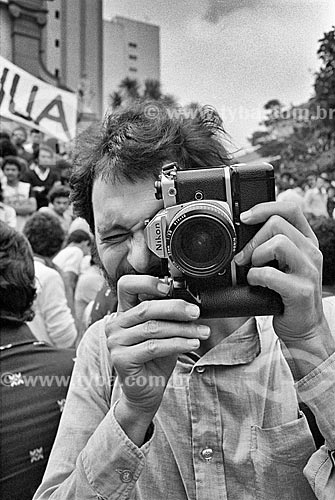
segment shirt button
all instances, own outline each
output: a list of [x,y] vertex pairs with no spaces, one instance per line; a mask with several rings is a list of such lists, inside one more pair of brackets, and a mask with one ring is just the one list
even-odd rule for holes
[[201,452],[201,456],[204,461],[208,462],[212,460],[213,456],[213,450],[210,448],[204,448]]
[[133,479],[133,475],[131,471],[126,469],[127,470],[118,471],[120,475],[120,478],[123,483],[128,483],[132,481]]
[[200,374],[205,372],[206,368],[203,366],[197,366],[195,369],[197,373],[201,373]]

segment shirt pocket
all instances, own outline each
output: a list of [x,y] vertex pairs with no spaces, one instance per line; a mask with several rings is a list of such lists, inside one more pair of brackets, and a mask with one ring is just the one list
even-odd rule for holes
[[254,468],[256,497],[257,500],[315,500],[315,496],[303,474],[303,469],[315,450],[314,442],[308,426],[307,419],[301,412],[298,419],[276,427],[264,429],[255,425],[251,427],[251,457]]

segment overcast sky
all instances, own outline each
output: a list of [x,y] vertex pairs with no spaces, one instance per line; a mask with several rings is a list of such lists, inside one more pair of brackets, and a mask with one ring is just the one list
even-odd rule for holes
[[318,41],[335,23],[335,0],[104,0],[104,18],[109,19],[118,15],[159,25],[161,36],[161,79],[164,92],[174,94],[182,104],[194,101],[215,106],[223,117],[227,130],[232,136],[236,147],[249,146],[247,139],[256,129],[263,113],[263,106],[269,99],[277,98],[284,104],[299,104],[307,100],[312,95],[313,73],[321,66],[316,54],[319,45]]

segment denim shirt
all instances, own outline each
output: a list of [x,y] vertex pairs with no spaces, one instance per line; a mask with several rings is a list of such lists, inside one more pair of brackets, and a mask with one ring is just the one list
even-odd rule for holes
[[86,333],[79,347],[74,371],[59,429],[42,484],[35,495],[34,500],[56,499],[163,500],[311,500],[316,498],[302,471],[316,449],[305,416],[299,412],[296,391],[291,373],[272,327],[272,317],[249,319],[245,324],[201,357],[185,355],[180,357],[164,394],[162,403],[153,421],[152,432],[143,446],[139,448],[128,438],[114,417],[114,408],[122,391],[117,378],[111,391],[112,371],[104,327],[106,318],[92,325]]

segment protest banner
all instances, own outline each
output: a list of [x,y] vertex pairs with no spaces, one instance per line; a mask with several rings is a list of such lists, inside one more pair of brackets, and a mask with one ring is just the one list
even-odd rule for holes
[[66,142],[73,139],[76,134],[77,112],[77,95],[46,83],[0,56],[0,116],[7,118],[25,125],[31,128],[37,128],[61,141]]

